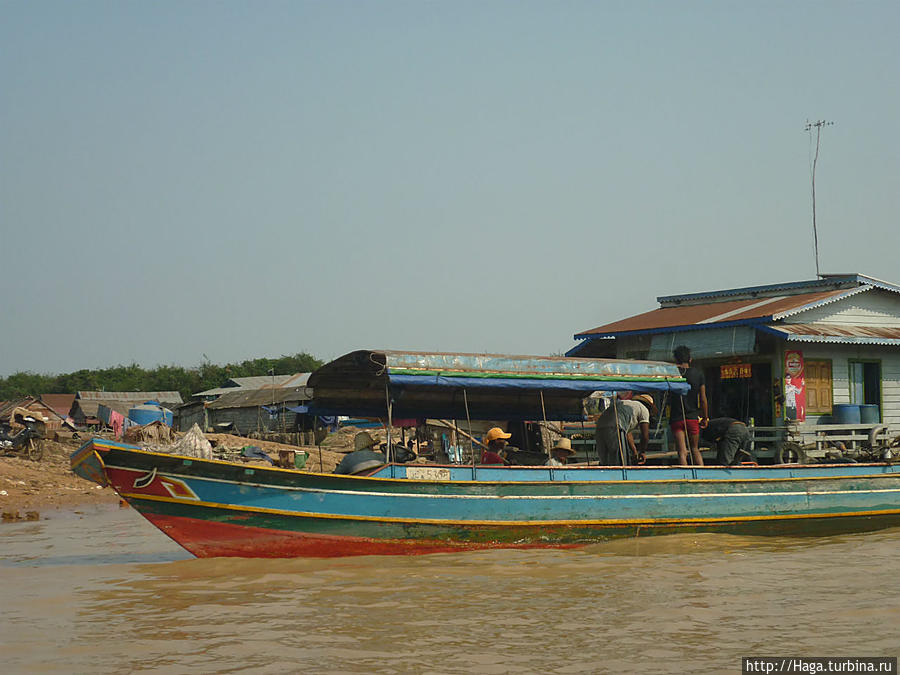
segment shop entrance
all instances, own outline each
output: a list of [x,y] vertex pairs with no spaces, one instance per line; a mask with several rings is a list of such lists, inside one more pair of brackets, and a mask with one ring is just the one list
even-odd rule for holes
[[739,364],[726,364],[704,367],[710,417],[730,417],[748,423],[752,418],[756,426],[773,426],[772,410],[773,400],[771,369],[771,363],[741,363]]

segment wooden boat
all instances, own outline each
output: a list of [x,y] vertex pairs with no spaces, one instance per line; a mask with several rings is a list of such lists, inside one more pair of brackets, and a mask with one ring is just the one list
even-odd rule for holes
[[[196,556],[275,557],[410,554],[492,548],[576,547],[614,537],[690,532],[805,535],[868,530],[900,525],[900,469],[891,463],[714,467],[587,466],[539,467],[398,464],[390,463],[368,476],[329,475],[148,452],[122,443],[93,439],[71,456],[75,473],[115,489],[135,510]],[[583,416],[582,399],[593,390],[684,391],[686,386],[674,365],[653,362],[376,351],[358,351],[328,363],[309,377],[315,395],[309,409],[322,414],[473,419],[573,420]]]

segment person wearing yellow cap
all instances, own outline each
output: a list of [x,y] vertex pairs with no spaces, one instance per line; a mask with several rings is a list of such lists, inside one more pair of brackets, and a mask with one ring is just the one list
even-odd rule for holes
[[[601,414],[596,423],[595,438],[595,445],[601,465],[621,465],[625,463],[640,462],[647,450],[649,439],[650,416],[657,413],[656,406],[650,394],[640,394],[624,401],[624,391],[605,412]],[[636,447],[631,432],[639,429],[641,434],[640,446]]]
[[482,453],[481,464],[506,464],[510,463],[506,460],[508,439],[513,435],[505,432],[499,427],[492,427],[485,435],[483,441],[486,448]]

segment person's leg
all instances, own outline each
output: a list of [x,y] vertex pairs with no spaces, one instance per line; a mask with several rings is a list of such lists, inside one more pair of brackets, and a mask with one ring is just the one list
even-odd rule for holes
[[687,445],[684,424],[683,422],[676,422],[671,425],[672,432],[675,443],[675,448],[678,455],[678,464],[683,466],[687,465]]
[[686,420],[686,430],[689,435],[692,456],[694,465],[698,466],[702,466],[704,463],[702,456],[699,449],[700,433],[699,420]]

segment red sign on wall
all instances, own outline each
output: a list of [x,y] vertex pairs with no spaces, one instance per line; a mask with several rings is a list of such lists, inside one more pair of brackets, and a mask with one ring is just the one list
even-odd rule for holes
[[720,366],[720,379],[748,379],[752,377],[752,369],[751,364],[741,363],[739,364],[728,364]]
[[804,373],[804,364],[802,352],[798,350],[790,350],[785,352],[784,377],[784,393],[785,419],[792,419],[801,422],[805,421],[806,411],[806,397]]

